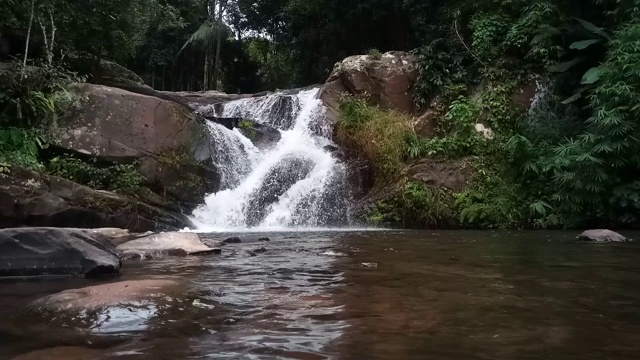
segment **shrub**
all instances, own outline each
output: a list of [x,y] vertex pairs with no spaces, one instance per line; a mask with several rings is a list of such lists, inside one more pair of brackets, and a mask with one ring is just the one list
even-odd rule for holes
[[36,169],[42,166],[38,159],[40,149],[46,148],[46,145],[35,131],[15,128],[0,128],[0,167],[2,167],[4,172],[8,171],[10,167],[14,165],[19,166]]
[[144,178],[138,171],[134,164],[119,164],[104,166],[99,166],[95,158],[86,161],[66,154],[65,155],[53,158],[48,164],[47,168],[51,174],[97,189],[112,191],[127,195],[139,195],[148,191],[144,186]]
[[403,185],[400,193],[396,196],[385,201],[379,201],[371,210],[367,217],[367,221],[388,225],[401,225],[402,227],[419,228],[450,227],[454,225],[457,216],[452,195],[450,192],[443,188],[426,186],[421,183],[415,182],[409,182]]
[[376,171],[376,182],[382,182],[391,180],[401,172],[404,166],[403,161],[406,151],[406,139],[412,133],[411,120],[408,116],[392,111],[385,111],[377,107],[368,105],[364,100],[352,96],[342,97],[340,108],[341,112],[336,134],[338,142],[358,151],[368,160],[372,163]]
[[367,55],[371,57],[372,59],[377,60],[381,60],[383,54],[377,49],[371,49],[367,51]]

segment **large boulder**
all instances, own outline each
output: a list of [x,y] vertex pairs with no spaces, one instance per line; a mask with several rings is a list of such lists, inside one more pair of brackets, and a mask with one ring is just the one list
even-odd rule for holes
[[212,147],[208,141],[206,127],[188,109],[177,103],[116,88],[89,84],[76,84],[71,89],[86,100],[80,107],[56,123],[51,129],[51,140],[57,146],[66,150],[90,155],[106,161],[125,163],[136,161],[140,164],[140,171],[147,180],[150,187],[158,193],[167,194],[192,207],[203,199],[205,194],[216,190],[216,174],[210,163]]
[[150,88],[144,84],[144,80],[138,75],[132,71],[114,62],[102,59],[98,60],[93,58],[81,57],[71,57],[66,60],[72,69],[81,75],[85,76],[87,80],[92,83],[110,86],[124,85]]
[[117,246],[117,251],[125,258],[153,258],[159,256],[179,256],[202,255],[211,254],[220,252],[220,248],[211,248],[201,241],[197,233],[175,232],[169,232],[154,234],[126,242]]
[[598,242],[602,243],[611,242],[627,242],[631,241],[631,240],[616,232],[606,229],[593,229],[591,230],[587,230],[578,235],[578,239],[583,241]]
[[328,108],[327,116],[333,124],[337,119],[336,115],[339,107],[339,97],[343,94],[350,94],[366,98],[372,105],[378,105],[383,109],[393,110],[412,115],[415,109],[413,89],[418,77],[418,70],[415,56],[402,52],[388,52],[377,58],[367,55],[350,56],[337,64],[320,92],[319,97]]
[[18,228],[0,230],[0,277],[23,276],[72,275],[83,275],[87,277],[102,275],[117,274],[121,265],[115,249],[107,237],[99,232],[94,232],[78,229],[46,228]]
[[146,199],[133,198],[106,191],[95,190],[59,177],[43,175],[35,171],[12,167],[11,172],[0,174],[0,227],[41,226],[96,228],[104,227],[122,228],[137,232],[160,230],[177,230],[191,225],[190,221],[175,208],[161,199],[150,196]]

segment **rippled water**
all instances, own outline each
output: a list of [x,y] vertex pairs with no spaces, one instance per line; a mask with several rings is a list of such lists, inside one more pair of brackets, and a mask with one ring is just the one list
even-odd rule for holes
[[25,359],[442,359],[636,359],[640,353],[640,246],[633,244],[575,244],[570,233],[412,232],[319,232],[288,234],[270,234],[271,242],[257,242],[259,235],[241,234],[251,242],[224,247],[223,255],[126,263],[120,280],[145,279],[176,279],[181,283],[179,291],[150,302],[108,308],[97,314],[79,314],[71,319],[60,314],[34,314],[25,310],[26,304],[42,296],[64,289],[97,284],[79,279],[20,282],[0,282],[0,359],[6,359],[35,350],[47,349]]

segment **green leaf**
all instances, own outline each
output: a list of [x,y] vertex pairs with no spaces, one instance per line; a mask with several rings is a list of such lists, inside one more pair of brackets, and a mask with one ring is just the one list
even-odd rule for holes
[[602,68],[598,67],[594,67],[590,69],[583,75],[581,82],[582,84],[587,85],[593,84],[599,80],[602,72]]
[[590,46],[601,41],[600,39],[592,39],[590,40],[584,40],[575,42],[570,45],[570,49],[574,49],[581,50],[585,49]]
[[585,59],[581,58],[577,58],[570,61],[555,64],[549,68],[549,71],[552,72],[562,73],[565,72],[577,64],[583,61]]
[[582,94],[580,93],[575,93],[574,95],[568,98],[561,102],[561,103],[566,105],[571,103],[577,100],[582,97]]
[[584,28],[593,33],[601,36],[605,38],[610,41],[612,40],[611,36],[606,32],[592,23],[582,19],[578,18],[575,19],[584,27]]

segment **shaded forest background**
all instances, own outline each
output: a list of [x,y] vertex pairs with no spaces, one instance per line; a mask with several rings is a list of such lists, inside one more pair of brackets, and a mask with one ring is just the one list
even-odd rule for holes
[[[163,91],[216,89],[235,94],[304,86],[325,81],[335,63],[350,55],[368,53],[375,56],[387,50],[411,51],[417,55],[420,73],[415,99],[426,110],[437,100],[439,134],[434,138],[423,138],[409,131],[394,143],[401,147],[397,161],[406,164],[423,157],[470,161],[480,174],[471,189],[453,196],[456,201],[443,208],[440,190],[408,183],[402,196],[380,204],[370,218],[380,221],[400,221],[405,225],[437,225],[452,215],[470,227],[533,227],[546,228],[589,225],[636,226],[640,221],[640,145],[638,127],[640,120],[640,1],[636,0],[142,0],[4,0],[0,6],[0,56],[5,60],[46,68],[49,80],[76,81],[78,58],[91,64],[110,59],[141,75],[146,84]],[[3,126],[20,129],[37,126],[53,113],[53,81],[29,83],[22,79],[4,87],[0,99]],[[398,125],[399,117],[365,109],[368,105],[346,100],[340,127],[351,127],[351,136],[357,137],[378,118],[381,128]],[[543,97],[535,113],[513,106],[512,93],[534,80],[543,85]],[[483,140],[472,129],[479,120],[490,126],[496,136],[490,141]],[[379,183],[398,174],[380,174]]]

